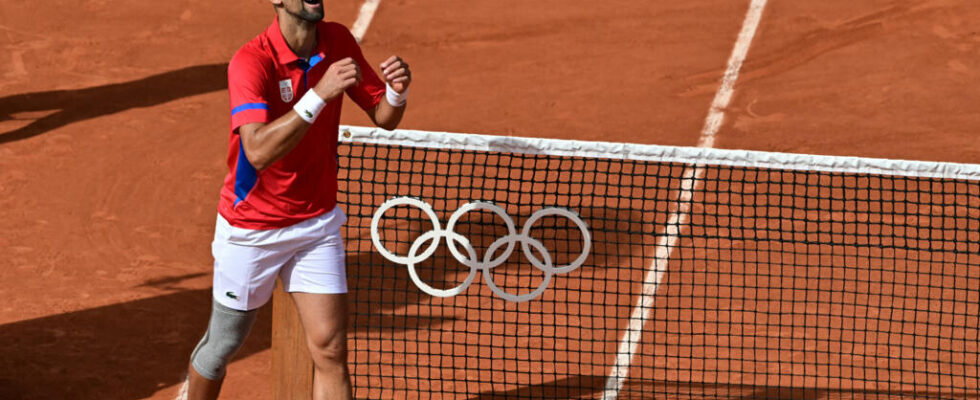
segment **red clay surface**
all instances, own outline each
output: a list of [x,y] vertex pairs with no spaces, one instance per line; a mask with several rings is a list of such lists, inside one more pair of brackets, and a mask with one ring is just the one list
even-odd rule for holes
[[[266,1],[115,3],[102,0],[49,0],[0,4],[0,188],[0,368],[0,399],[168,399],[174,394],[189,354],[207,319],[211,261],[209,251],[219,184],[223,176],[228,110],[224,68],[234,51],[268,25],[274,14]],[[412,64],[416,79],[404,128],[681,145],[695,144],[749,1],[706,0],[665,3],[652,2],[383,0],[362,47],[375,63],[396,52]],[[965,162],[980,161],[980,146],[975,141],[980,115],[971,108],[980,102],[980,34],[973,23],[980,15],[972,0],[773,2],[767,8],[717,143],[717,147]],[[268,314],[264,316],[231,371],[224,395],[228,400],[268,397]],[[352,25],[360,1],[327,1],[329,19]],[[363,126],[367,120],[349,103],[343,122]]]

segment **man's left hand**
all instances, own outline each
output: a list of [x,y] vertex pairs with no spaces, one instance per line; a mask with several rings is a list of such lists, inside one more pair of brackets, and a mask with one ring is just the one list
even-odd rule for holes
[[412,80],[409,66],[399,56],[392,56],[380,65],[384,81],[396,92],[400,94],[406,92]]

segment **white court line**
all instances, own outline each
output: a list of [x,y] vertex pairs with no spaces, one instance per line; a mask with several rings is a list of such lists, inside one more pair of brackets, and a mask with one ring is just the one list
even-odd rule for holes
[[351,29],[353,35],[359,44],[362,40],[372,20],[374,15],[377,10],[381,0],[365,0],[360,10],[357,18]]
[[[644,280],[640,297],[631,314],[628,326],[619,347],[615,364],[606,383],[602,399],[607,400],[616,399],[628,374],[646,322],[649,318],[653,307],[654,296],[665,273],[671,253],[690,218],[690,211],[693,194],[704,175],[704,168],[697,167],[685,169],[679,195],[673,212],[668,218],[663,235],[658,242],[652,262]],[[725,113],[734,92],[734,86],[760,22],[767,0],[752,0],[731,56],[720,87],[712,103],[698,142],[698,148],[713,148],[715,137],[723,122]]]

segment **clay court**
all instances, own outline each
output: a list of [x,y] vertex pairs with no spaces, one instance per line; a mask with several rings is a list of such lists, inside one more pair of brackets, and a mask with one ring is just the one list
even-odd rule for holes
[[[237,49],[268,26],[274,14],[266,0],[194,2],[113,3],[101,0],[49,0],[0,4],[0,276],[0,399],[172,399],[184,375],[187,358],[208,321],[211,275],[210,248],[219,188],[225,174],[228,124],[227,62]],[[382,0],[361,44],[367,58],[376,63],[395,53],[411,63],[414,75],[409,111],[400,128],[424,130],[681,146],[698,146],[751,0],[694,0],[674,3],[624,1]],[[980,31],[976,26],[980,13],[973,0],[927,0],[808,1],[770,0],[766,5],[712,146],[717,148],[965,163],[980,163],[980,111]],[[271,309],[266,306],[224,384],[223,399],[269,398]],[[327,18],[351,26],[358,17],[362,0],[326,0]],[[348,99],[341,123],[366,127],[368,120]],[[977,222],[976,195],[967,199],[963,216]],[[670,306],[685,302],[684,293],[674,292],[659,300]],[[962,301],[977,304],[976,295],[957,290]],[[804,386],[800,398],[822,398]],[[594,373],[604,376],[612,362],[608,359]],[[659,377],[668,380],[702,379],[683,375]],[[509,388],[490,388],[506,399]],[[730,244],[710,244],[719,251]],[[976,330],[977,319],[964,322]]]

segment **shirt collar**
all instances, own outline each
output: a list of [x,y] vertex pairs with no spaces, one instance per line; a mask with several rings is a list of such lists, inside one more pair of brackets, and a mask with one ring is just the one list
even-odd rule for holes
[[[277,16],[273,22],[267,29],[265,34],[272,45],[277,57],[279,64],[284,65],[300,61],[306,62],[296,55],[289,46],[283,37]],[[317,23],[317,38],[310,64],[315,65],[314,60],[318,61],[324,58],[326,51],[326,40],[322,36],[324,29],[321,23]]]

